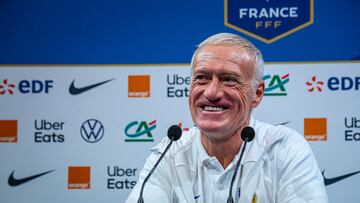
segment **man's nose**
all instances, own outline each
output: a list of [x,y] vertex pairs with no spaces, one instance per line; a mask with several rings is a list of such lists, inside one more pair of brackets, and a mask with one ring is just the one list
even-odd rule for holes
[[206,88],[204,92],[204,96],[211,101],[215,101],[220,100],[223,96],[223,92],[221,82],[216,77],[214,78],[213,78]]

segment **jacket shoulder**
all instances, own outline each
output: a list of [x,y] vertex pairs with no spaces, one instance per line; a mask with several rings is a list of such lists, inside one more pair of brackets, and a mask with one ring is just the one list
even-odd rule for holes
[[253,127],[255,131],[255,140],[261,147],[265,148],[270,145],[276,142],[301,142],[305,141],[303,137],[300,133],[293,129],[285,126],[283,125],[273,125],[268,123],[255,120],[253,123]]

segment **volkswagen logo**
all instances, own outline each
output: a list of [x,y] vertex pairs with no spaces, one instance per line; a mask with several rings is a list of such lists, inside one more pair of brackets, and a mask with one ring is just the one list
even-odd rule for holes
[[101,122],[95,119],[88,119],[82,124],[80,132],[83,139],[88,142],[90,143],[94,143],[97,142],[102,139],[102,138],[104,134],[104,128]]

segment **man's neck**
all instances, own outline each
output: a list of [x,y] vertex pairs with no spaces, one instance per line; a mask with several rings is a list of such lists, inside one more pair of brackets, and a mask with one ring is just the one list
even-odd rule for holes
[[208,137],[202,134],[201,137],[201,141],[205,149],[209,156],[213,156],[217,158],[217,159],[223,167],[225,169],[233,160],[236,155],[239,151],[242,143],[243,142],[239,133],[236,133],[236,134],[225,140],[212,140],[208,139]]

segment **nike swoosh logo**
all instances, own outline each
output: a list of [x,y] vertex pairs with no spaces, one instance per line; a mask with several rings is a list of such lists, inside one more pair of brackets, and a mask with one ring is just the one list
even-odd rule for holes
[[339,176],[332,178],[326,178],[324,175],[325,169],[324,171],[323,169],[322,174],[324,181],[325,186],[327,186],[335,183],[349,177],[357,174],[360,173],[360,171],[358,171],[351,173],[340,176]]
[[73,80],[71,84],[70,83],[69,92],[72,95],[77,95],[87,91],[104,84],[109,82],[115,79],[110,79],[108,80],[94,84],[83,87],[77,88],[79,87],[75,87],[74,82],[75,84],[75,80]]
[[292,121],[286,121],[288,122],[284,122],[282,123],[276,124],[276,126],[281,125],[285,125],[291,122]]
[[42,173],[27,177],[19,179],[14,178],[14,172],[13,170],[8,179],[8,184],[13,187],[18,186],[25,183],[30,181],[39,177],[47,174],[54,171],[55,170],[49,170],[51,171],[47,171]]

